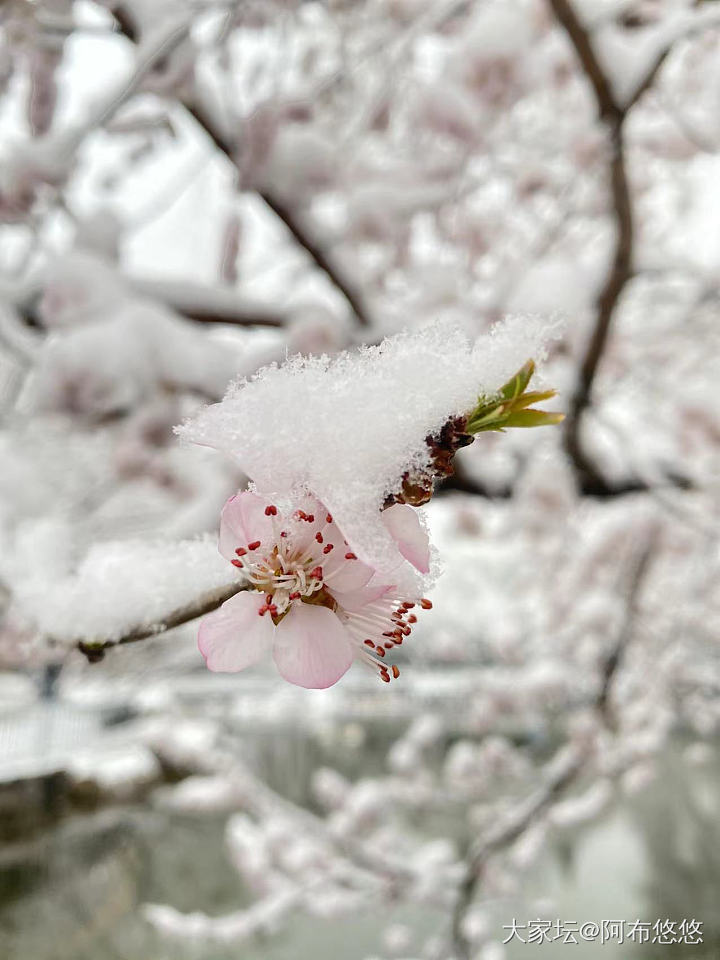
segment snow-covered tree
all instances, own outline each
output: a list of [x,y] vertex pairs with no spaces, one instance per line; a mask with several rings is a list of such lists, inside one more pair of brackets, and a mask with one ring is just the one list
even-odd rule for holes
[[[229,944],[278,928],[298,909],[322,919],[392,898],[439,909],[443,928],[426,945],[428,957],[497,957],[484,904],[514,888],[548,835],[597,816],[614,796],[652,779],[655,761],[677,730],[702,739],[718,732],[718,536],[720,529],[719,291],[720,9],[710,0],[391,0],[304,2],[300,0],[8,0],[0,10],[0,377],[2,408],[0,498],[0,659],[7,669],[62,668],[68,690],[127,668],[155,647],[111,648],[168,633],[156,660],[183,649],[200,671],[194,635],[211,670],[240,670],[272,652],[282,676],[303,687],[335,686],[322,703],[341,704],[373,677],[351,661],[366,661],[383,680],[404,676],[377,694],[386,710],[406,682],[413,716],[389,749],[383,774],[350,780],[331,768],[315,771],[313,812],[273,792],[231,745],[239,735],[221,712],[204,719],[206,737],[181,736],[200,721],[187,707],[160,711],[142,735],[159,757],[178,756],[193,776],[160,795],[171,808],[228,810],[228,856],[258,897],[251,908],[217,918],[148,904],[148,920],[170,937]],[[456,686],[436,703],[413,682],[413,673],[453,666]],[[387,954],[409,950],[403,930],[388,931]],[[451,826],[437,829],[437,811],[450,811]],[[264,674],[254,665],[238,685]]]

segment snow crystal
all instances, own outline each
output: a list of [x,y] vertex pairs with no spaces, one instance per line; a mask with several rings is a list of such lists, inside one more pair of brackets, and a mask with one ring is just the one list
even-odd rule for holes
[[117,639],[137,627],[161,624],[164,618],[199,596],[221,590],[237,578],[236,573],[217,553],[214,538],[181,542],[111,541],[93,545],[75,569],[49,569],[45,566],[34,572],[29,566],[25,576],[18,576],[15,599],[18,613],[33,623],[41,634],[60,640],[98,642]]
[[458,328],[437,322],[412,333],[402,333],[379,344],[332,357],[294,357],[281,366],[267,366],[249,381],[243,380],[232,386],[222,402],[208,407],[177,430],[182,438],[218,449],[236,458],[259,492],[286,506],[303,491],[310,491],[327,506],[357,555],[408,592],[424,585],[407,562],[402,560],[379,514],[386,496],[397,490],[404,471],[429,465],[426,436],[438,433],[449,417],[471,411],[480,393],[494,393],[529,357],[542,358],[544,342],[553,331],[539,318],[517,317],[498,324],[472,344]]

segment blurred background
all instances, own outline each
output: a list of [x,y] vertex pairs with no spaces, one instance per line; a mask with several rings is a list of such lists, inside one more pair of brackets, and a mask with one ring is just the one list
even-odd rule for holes
[[[0,949],[3,960],[394,958],[509,960],[570,949],[579,958],[712,958],[720,952],[719,560],[720,506],[720,3],[684,0],[4,0],[0,12]],[[425,510],[446,568],[411,645],[402,647],[402,679],[388,687],[358,666],[327,692],[290,687],[269,667],[229,676],[205,671],[192,621],[88,660],[77,646],[141,635],[228,581],[215,549],[219,509],[247,478],[214,450],[180,445],[171,429],[241,377],[293,354],[335,353],[438,318],[452,320],[474,337],[507,313],[562,322],[542,372],[568,416],[562,427],[483,436],[457,457],[456,470]]]

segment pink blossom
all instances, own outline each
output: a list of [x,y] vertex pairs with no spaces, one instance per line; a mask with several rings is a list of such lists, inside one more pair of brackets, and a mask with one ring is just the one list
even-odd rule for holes
[[[356,658],[373,667],[385,682],[399,675],[398,666],[385,663],[386,653],[402,643],[416,621],[414,600],[399,599],[395,585],[379,582],[375,570],[357,557],[323,504],[310,498],[290,516],[283,516],[274,504],[253,492],[243,492],[227,500],[221,516],[219,547],[221,554],[244,573],[249,589],[239,592],[201,622],[198,641],[209,670],[233,673],[253,664],[271,651],[280,674],[288,681],[307,688],[327,688],[339,680]],[[428,538],[411,506],[396,505],[383,512],[383,518],[402,555],[423,572],[429,567]],[[423,598],[417,602],[425,610],[432,605]]]

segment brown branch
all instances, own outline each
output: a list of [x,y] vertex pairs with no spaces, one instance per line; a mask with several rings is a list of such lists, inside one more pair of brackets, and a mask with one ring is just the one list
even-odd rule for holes
[[360,326],[370,326],[370,319],[360,294],[342,273],[337,265],[333,263],[326,250],[306,231],[294,209],[267,190],[257,192],[262,200],[285,225],[298,244],[306,250],[318,268],[322,270],[341,293],[351,308]]
[[[544,813],[563,792],[574,783],[586,768],[588,751],[579,747],[564,747],[559,750],[546,768],[552,770],[545,782],[530,797],[523,801],[472,847],[453,911],[451,928],[454,948],[461,960],[469,960],[472,952],[471,945],[463,929],[463,921],[482,881],[490,859],[522,836],[540,814]],[[630,565],[630,571],[622,578],[627,584],[624,621],[612,649],[605,662],[601,673],[599,690],[592,705],[605,726],[614,731],[616,723],[608,708],[610,697],[615,684],[629,643],[633,636],[642,591],[658,539],[658,531],[652,528],[640,550],[635,553]]]
[[557,20],[566,32],[574,48],[582,69],[588,78],[593,90],[600,119],[607,125],[611,146],[610,179],[612,211],[615,223],[616,238],[612,266],[596,302],[596,320],[582,359],[575,388],[569,402],[563,437],[565,449],[574,466],[580,485],[600,489],[606,484],[585,452],[581,433],[583,416],[591,402],[594,383],[598,368],[606,348],[614,311],[626,284],[632,275],[634,232],[632,205],[627,176],[623,132],[623,125],[626,113],[616,102],[608,79],[598,60],[588,34],[569,0],[548,0]]
[[149,625],[140,625],[119,638],[95,642],[78,640],[73,643],[87,658],[89,662],[94,663],[103,659],[107,649],[152,638],[205,615],[215,610],[234,595],[247,588],[244,583],[235,582],[228,586],[199,598],[192,603],[170,612],[161,622]]
[[[638,85],[624,106],[624,111],[627,115],[630,110],[653,85],[659,73],[680,36],[671,39],[659,52],[653,64],[642,80]],[[708,26],[717,26],[720,22],[717,11],[713,11],[711,16],[696,15],[694,20],[681,35],[687,37]],[[701,2],[695,5],[700,6]]]
[[615,720],[610,711],[610,696],[619,669],[622,664],[637,618],[640,598],[649,567],[658,545],[659,531],[652,527],[644,544],[636,553],[629,572],[622,578],[627,584],[624,621],[613,647],[606,659],[602,670],[600,687],[595,702],[595,707],[603,717],[605,722],[611,729],[615,729]]
[[575,50],[583,70],[591,83],[601,119],[616,122],[622,118],[622,111],[615,99],[609,80],[599,62],[592,45],[589,35],[576,13],[570,0],[548,0],[550,6],[556,19],[566,32]]
[[[616,241],[612,262],[607,278],[597,298],[595,324],[581,360],[577,381],[569,402],[563,437],[564,448],[572,463],[582,492],[597,497],[614,496],[617,489],[607,482],[585,451],[582,439],[582,425],[585,413],[592,403],[595,379],[607,346],[615,310],[627,284],[633,275],[634,245],[635,238],[632,200],[628,180],[624,136],[624,125],[631,109],[651,87],[672,49],[675,40],[669,42],[657,56],[651,67],[625,103],[620,104],[613,93],[610,81],[599,61],[589,36],[570,0],[547,0],[555,16],[567,34],[580,64],[592,87],[600,120],[606,124],[611,148],[609,175],[612,213],[615,224]],[[684,477],[668,477],[668,484],[685,489],[690,485]],[[640,481],[630,480],[622,492],[649,489]],[[692,30],[704,25],[700,22],[691,26]]]
[[610,171],[612,205],[616,231],[615,249],[609,274],[597,300],[595,324],[580,365],[577,383],[570,400],[564,433],[565,448],[573,463],[582,485],[603,488],[605,482],[584,450],[581,433],[583,415],[592,402],[592,393],[598,369],[606,349],[614,312],[625,287],[632,275],[634,235],[632,205],[627,178],[622,119],[611,121],[610,136],[612,153]]
[[188,319],[199,323],[220,324],[229,324],[239,326],[247,326],[277,328],[283,327],[287,321],[280,315],[268,312],[264,315],[258,312],[244,313],[240,311],[222,311],[207,307],[198,304],[191,307],[176,307],[176,311]]
[[[361,296],[332,260],[324,247],[305,229],[298,216],[297,212],[266,189],[257,193],[270,210],[282,221],[298,244],[305,250],[318,268],[322,270],[348,303],[358,323],[362,326],[370,326],[370,318]],[[208,113],[193,97],[185,96],[180,102],[217,148],[237,167],[236,144],[225,136]],[[120,32],[133,42],[137,41],[137,32],[132,15],[120,4],[112,10]]]
[[[683,490],[692,490],[697,489],[692,481],[684,475],[668,472],[664,478],[664,483],[650,484],[641,479],[631,478],[611,483],[602,478],[597,481],[591,478],[580,479],[577,490],[580,496],[602,500],[608,500],[640,493],[656,494],[666,489]],[[507,500],[513,498],[515,491],[513,483],[494,488],[471,476],[463,469],[461,461],[456,460],[454,474],[438,483],[433,496],[439,497],[458,492],[481,497],[491,500]]]
[[[350,307],[358,323],[362,326],[370,326],[370,318],[361,296],[333,261],[324,247],[307,231],[297,213],[289,204],[283,202],[268,189],[257,191],[258,195],[272,212],[286,227],[299,246],[303,248],[313,261],[342,295]],[[233,164],[237,167],[237,155],[236,146],[218,128],[213,120],[197,101],[186,98],[182,101],[184,107],[211,140],[217,149],[228,157]]]

